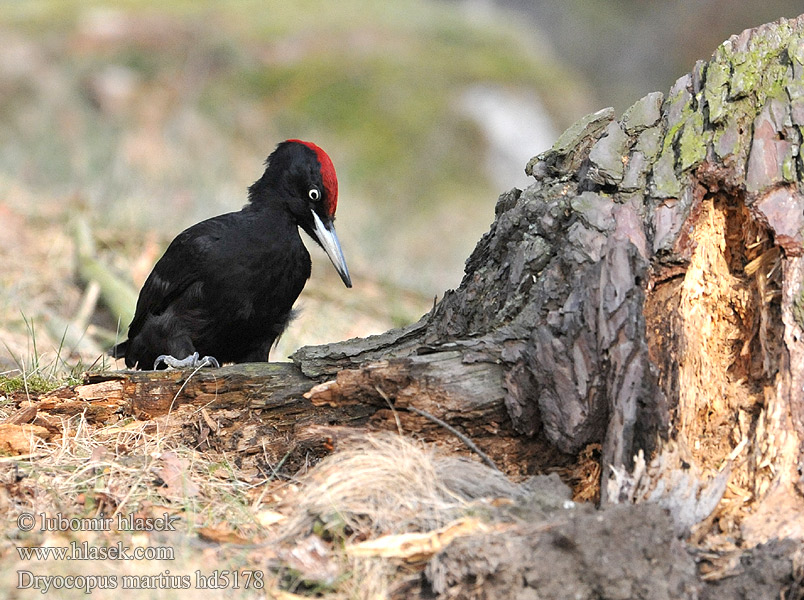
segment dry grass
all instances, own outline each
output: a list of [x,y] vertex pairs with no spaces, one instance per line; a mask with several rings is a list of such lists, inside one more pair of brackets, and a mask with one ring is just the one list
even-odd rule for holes
[[[224,523],[228,532],[235,532],[242,540],[259,539],[259,503],[255,506],[252,499],[254,484],[245,481],[226,457],[200,454],[179,442],[180,426],[174,417],[148,422],[132,421],[97,427],[80,416],[59,422],[60,429],[46,442],[32,435],[29,453],[25,456],[6,457],[0,463],[0,511],[6,523],[0,545],[0,561],[9,567],[4,587],[11,590],[16,584],[9,579],[19,570],[27,570],[40,575],[72,575],[81,574],[152,577],[169,570],[176,574],[193,574],[196,569],[209,573],[218,568],[239,568],[254,566],[236,547],[204,547],[193,533],[202,528]],[[67,560],[25,560],[17,553],[20,547],[64,547],[85,542],[93,548],[105,548],[119,543],[131,549],[151,547],[165,548],[174,553],[175,560],[89,560],[78,563]],[[176,533],[117,531],[118,515],[123,519],[168,517],[175,520]],[[41,527],[41,515],[71,519],[110,518],[109,526],[98,531]],[[25,514],[36,515],[37,527],[31,533],[20,530],[18,519]],[[154,597],[147,588],[140,592],[132,591],[134,598]],[[182,597],[169,590],[156,597]],[[73,597],[67,590],[58,597]]]
[[[441,455],[433,448],[416,441],[393,434],[355,436],[344,447],[325,459],[299,480],[297,489],[287,495],[278,509],[289,516],[278,528],[277,537],[283,544],[304,545],[311,534],[329,541],[337,548],[356,541],[375,540],[379,555],[391,555],[391,559],[348,553],[334,557],[340,562],[343,579],[339,582],[336,597],[353,598],[385,598],[412,577],[418,577],[418,571],[400,557],[393,557],[399,535],[423,531],[436,549],[444,527],[467,515],[480,515],[485,521],[504,517],[495,508],[501,504],[511,504],[527,495],[525,489],[512,483],[497,471],[471,460]],[[470,535],[479,530],[470,525],[462,535]]]
[[[347,555],[345,544],[392,534],[432,531],[470,513],[492,518],[500,497],[512,502],[526,493],[497,472],[470,460],[442,456],[423,444],[391,434],[350,438],[341,448],[306,473],[284,481],[243,471],[228,456],[193,450],[184,443],[181,429],[188,416],[180,412],[148,422],[130,420],[107,426],[92,425],[82,415],[61,421],[47,442],[32,435],[28,454],[0,460],[0,514],[6,524],[0,548],[0,562],[12,567],[8,573],[24,570],[50,575],[76,574],[74,563],[52,559],[45,561],[22,560],[18,547],[67,546],[72,542],[103,548],[119,542],[132,548],[149,546],[172,547],[177,559],[167,566],[177,576],[230,568],[263,573],[270,593],[279,594],[283,590],[332,598],[383,598],[418,571],[399,559]],[[22,514],[85,519],[144,517],[174,517],[176,533],[93,531],[20,531],[17,520]],[[101,560],[82,563],[82,574],[152,576],[165,572],[167,563],[158,560],[109,562]],[[161,598],[186,597],[181,590],[161,590]],[[128,597],[154,597],[145,590]]]
[[[144,506],[170,506],[170,512],[180,510],[186,514],[205,515],[204,519],[226,521],[236,528],[253,531],[256,526],[246,495],[251,486],[237,477],[236,469],[225,456],[202,455],[180,442],[178,434],[181,427],[174,416],[147,422],[131,421],[104,427],[95,427],[80,416],[60,421],[61,429],[46,442],[33,438],[29,455],[37,458],[33,464],[10,457],[5,460],[6,475],[14,477],[26,491],[17,498],[13,510],[34,513],[58,511],[81,517],[92,517],[102,513],[114,516],[132,513]],[[228,501],[220,504],[220,496]],[[190,521],[191,526],[202,523]]]
[[294,498],[294,515],[283,528],[283,536],[292,537],[316,530],[359,539],[384,534],[433,530],[476,508],[477,499],[504,497],[513,498],[521,495],[520,489],[498,472],[468,459],[438,455],[434,450],[412,440],[395,435],[359,437],[353,440],[349,447],[326,458],[299,482],[306,490],[302,498]]

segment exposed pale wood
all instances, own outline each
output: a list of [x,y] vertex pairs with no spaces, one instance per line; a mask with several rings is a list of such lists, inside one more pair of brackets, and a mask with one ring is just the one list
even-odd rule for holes
[[[602,480],[632,471],[638,451],[657,460],[651,498],[657,499],[666,476],[668,484],[685,478],[667,465],[695,465],[701,480],[689,488],[719,490],[723,465],[734,463],[713,527],[740,539],[742,518],[753,541],[761,540],[748,516],[763,513],[763,502],[792,516],[783,529],[804,538],[804,525],[796,521],[798,495],[804,490],[798,467],[804,435],[804,331],[801,256],[804,249],[804,166],[800,154],[804,111],[804,17],[770,24],[736,35],[674,84],[667,94],[653,93],[636,102],[619,120],[610,108],[588,116],[566,131],[551,149],[530,161],[526,170],[536,181],[525,190],[512,190],[499,197],[494,223],[467,260],[465,278],[415,327],[374,341],[366,357],[413,357],[424,352],[461,356],[457,364],[468,374],[479,365],[493,365],[502,382],[503,401],[514,429],[566,456],[593,444],[602,444]],[[417,390],[430,374],[425,369],[408,381],[388,363],[379,371],[369,362],[341,381],[343,388],[370,394],[371,385]],[[361,362],[360,342],[328,345],[325,352],[302,350],[295,357],[302,365],[310,357],[319,373]],[[674,452],[686,453],[675,462],[662,455],[669,441]],[[684,502],[678,501],[676,515],[689,526]],[[610,495],[605,484],[602,501],[618,501]],[[467,394],[467,411],[475,396]]]
[[602,502],[651,500],[667,507],[682,530],[696,527],[696,539],[722,536],[757,543],[777,525],[787,536],[804,538],[799,497],[804,488],[798,469],[804,437],[804,303],[801,256],[804,250],[804,164],[800,155],[804,110],[804,17],[763,26],[733,37],[664,94],[655,92],[636,102],[619,120],[610,108],[585,117],[526,166],[534,184],[502,194],[495,207],[495,220],[467,260],[464,280],[416,324],[377,336],[298,350],[292,364],[239,366],[196,372],[90,374],[85,385],[40,399],[36,410],[67,415],[80,411],[97,420],[112,420],[123,414],[146,418],[180,413],[203,430],[203,441],[273,461],[325,451],[333,439],[356,428],[399,430],[463,452],[461,440],[407,407],[423,410],[463,432],[509,474],[520,476],[570,466],[600,447]]
[[29,455],[32,451],[36,443],[41,440],[47,440],[51,437],[51,433],[44,427],[32,424],[22,424],[0,423],[0,453],[14,455]]

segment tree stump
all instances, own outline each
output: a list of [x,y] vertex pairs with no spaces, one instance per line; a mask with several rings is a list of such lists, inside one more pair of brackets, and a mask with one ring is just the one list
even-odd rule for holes
[[[611,108],[587,116],[562,134],[552,149],[530,160],[525,171],[535,179],[530,188],[506,192],[497,201],[494,223],[467,260],[464,280],[416,324],[375,337],[299,349],[278,388],[262,385],[277,372],[232,379],[240,367],[230,367],[170,390],[171,403],[224,402],[259,414],[260,425],[239,425],[238,447],[270,439],[280,454],[334,425],[397,429],[445,442],[452,437],[421,414],[425,412],[463,431],[511,475],[524,475],[559,468],[576,475],[595,456],[601,477],[593,485],[604,503],[652,501],[668,508],[681,535],[692,533],[695,540],[751,546],[775,537],[804,538],[801,462],[804,433],[804,292],[802,286],[804,235],[803,165],[800,150],[804,120],[804,16],[745,31],[724,42],[708,62],[700,62],[664,95],[657,92],[640,99],[617,120]],[[124,375],[133,413],[151,405],[131,381],[168,375]]]
[[[525,169],[536,181],[524,191],[515,189],[500,196],[493,225],[469,257],[462,283],[416,325],[380,339],[301,349],[293,358],[310,376],[335,375],[337,384],[357,379],[356,370],[372,381],[360,389],[369,398],[382,383],[369,375],[378,359],[414,361],[441,353],[458,354],[465,377],[486,364],[498,374],[471,385],[472,396],[501,397],[516,432],[552,448],[552,456],[575,457],[599,443],[603,502],[653,500],[669,508],[682,532],[690,529],[752,545],[777,536],[804,537],[804,502],[800,466],[804,433],[804,299],[801,257],[804,239],[801,142],[804,123],[804,17],[772,23],[731,37],[711,57],[675,83],[666,97],[657,91],[637,101],[618,121],[610,108],[587,116],[561,135],[551,150],[532,159]],[[460,380],[461,372],[453,363],[448,373],[410,370],[407,375],[422,389]],[[356,391],[351,385],[334,385],[327,393],[345,400]],[[440,402],[428,391],[431,407],[437,411]]]

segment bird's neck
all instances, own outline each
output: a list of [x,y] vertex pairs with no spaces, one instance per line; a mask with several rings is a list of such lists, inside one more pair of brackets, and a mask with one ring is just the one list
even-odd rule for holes
[[294,216],[286,207],[272,203],[256,204],[250,203],[243,207],[241,211],[255,227],[258,230],[263,233],[271,232],[271,238],[278,236],[285,237],[288,241],[297,240],[301,240],[298,221]]
[[288,224],[293,223],[295,227],[295,220],[293,215],[283,203],[266,201],[257,203],[251,202],[245,205],[240,211],[252,218],[274,222],[278,224]]

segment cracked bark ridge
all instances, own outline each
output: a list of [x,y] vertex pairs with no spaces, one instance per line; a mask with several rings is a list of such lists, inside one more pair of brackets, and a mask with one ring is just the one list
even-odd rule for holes
[[[611,476],[610,466],[629,470],[639,449],[647,456],[661,450],[663,440],[678,437],[694,456],[699,441],[679,424],[701,413],[704,394],[689,394],[687,388],[715,383],[747,404],[712,407],[723,411],[722,428],[706,433],[727,438],[710,458],[698,457],[705,474],[719,461],[747,460],[751,465],[750,496],[757,502],[780,487],[801,486],[796,473],[804,431],[802,317],[801,258],[804,241],[804,168],[800,151],[804,121],[804,16],[770,24],[730,37],[710,58],[676,81],[666,96],[656,91],[639,100],[617,120],[611,108],[592,113],[568,129],[548,151],[532,159],[525,169],[535,182],[523,191],[514,189],[499,197],[492,226],[469,257],[459,289],[449,292],[420,323],[381,341],[329,345],[324,353],[304,348],[293,357],[305,371],[325,375],[390,352],[393,357],[458,350],[465,365],[483,362],[501,365],[505,407],[518,432],[545,438],[561,452],[575,454],[591,443],[602,443],[603,478]],[[715,374],[689,357],[706,355],[708,309],[723,311],[722,344],[725,358]],[[698,302],[692,272],[737,291]],[[713,275],[700,266],[723,264],[725,272]],[[678,304],[683,289],[688,305]]]

